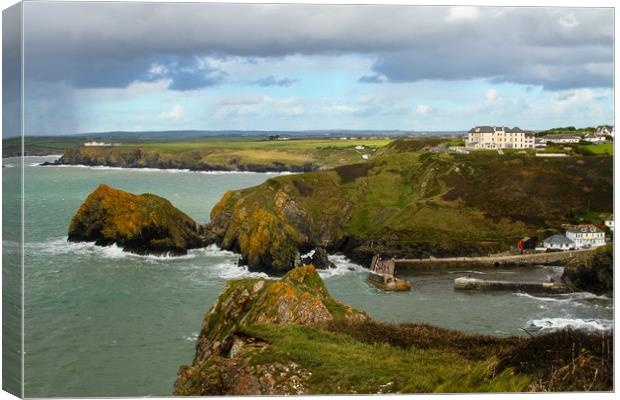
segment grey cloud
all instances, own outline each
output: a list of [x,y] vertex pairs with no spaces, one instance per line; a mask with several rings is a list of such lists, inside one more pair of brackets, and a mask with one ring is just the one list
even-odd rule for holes
[[[152,63],[163,57],[191,58],[197,56],[225,57],[237,56],[252,60],[263,57],[277,57],[295,54],[364,54],[377,59],[372,72],[361,77],[360,82],[378,82],[380,75],[392,82],[438,79],[442,80],[480,78],[544,86],[549,89],[590,86],[611,86],[613,70],[613,9],[587,8],[509,8],[491,7],[479,8],[478,18],[446,20],[450,7],[275,5],[175,3],[77,3],[27,2],[25,6],[27,79],[66,81],[81,87],[119,87],[142,78]],[[171,87],[180,90],[223,83],[223,76],[194,74],[184,71],[177,76]],[[592,62],[601,68],[590,68]]]

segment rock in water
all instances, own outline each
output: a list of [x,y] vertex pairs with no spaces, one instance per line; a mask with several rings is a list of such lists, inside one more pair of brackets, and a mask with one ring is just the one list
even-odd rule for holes
[[141,254],[162,254],[171,253],[177,255],[186,254],[188,249],[200,247],[205,244],[199,233],[200,226],[188,216],[173,206],[167,199],[151,194],[136,195],[112,188],[102,183],[83,203],[71,221],[68,236],[69,241],[94,241],[98,245],[107,245],[116,244],[125,250]]
[[324,248],[320,247],[316,247],[312,256],[308,257],[302,259],[303,264],[310,264],[314,265],[318,269],[324,269],[333,268],[336,266],[329,260],[327,252]]
[[175,395],[193,396],[238,394],[300,394],[283,387],[292,380],[290,374],[294,372],[296,378],[305,373],[295,366],[276,363],[262,366],[257,370],[249,364],[248,355],[260,353],[268,343],[246,336],[239,332],[242,328],[257,324],[289,324],[312,325],[334,320],[353,321],[364,321],[369,318],[363,313],[342,304],[331,297],[313,266],[309,265],[292,269],[280,280],[260,279],[247,279],[228,281],[220,296],[205,317],[196,345],[196,353],[192,366],[181,366],[175,389]]

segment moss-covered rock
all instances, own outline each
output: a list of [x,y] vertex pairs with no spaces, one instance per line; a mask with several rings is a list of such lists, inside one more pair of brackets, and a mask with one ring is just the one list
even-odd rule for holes
[[170,253],[178,255],[186,253],[188,249],[204,246],[204,241],[200,234],[200,226],[188,216],[173,206],[167,199],[151,194],[136,195],[112,188],[102,183],[94,192],[90,194],[72,219],[69,228],[68,241],[94,241],[96,244],[106,246],[114,243],[125,250],[142,254],[159,254]]
[[261,347],[260,343],[245,340],[239,332],[242,328],[257,324],[321,324],[335,319],[352,320],[364,320],[368,317],[363,313],[343,305],[331,297],[313,266],[307,265],[290,271],[279,280],[263,279],[245,279],[229,281],[218,298],[205,317],[199,337],[196,344],[196,353],[192,366],[182,366],[175,388],[175,395],[194,395],[221,394],[217,389],[222,383],[217,384],[205,382],[205,377],[212,373],[220,376],[228,364],[221,362],[225,359],[236,356],[242,348],[256,350],[256,346]]
[[573,290],[586,291],[601,295],[612,295],[613,291],[613,246],[609,245],[592,252],[572,259],[565,267],[562,277],[562,281]]

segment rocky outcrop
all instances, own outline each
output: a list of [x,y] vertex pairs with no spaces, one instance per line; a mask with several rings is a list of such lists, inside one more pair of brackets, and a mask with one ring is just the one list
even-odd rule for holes
[[334,263],[329,260],[327,251],[323,247],[318,247],[313,250],[312,255],[301,259],[303,264],[310,264],[314,265],[317,269],[326,269],[335,267]]
[[573,290],[580,291],[585,291],[601,295],[613,295],[613,246],[609,245],[593,252],[576,257],[568,262],[564,269],[562,280],[567,286]]
[[102,183],[83,203],[71,221],[68,234],[68,241],[90,241],[103,246],[116,244],[125,250],[141,254],[162,254],[169,253],[177,255],[186,254],[188,249],[204,246],[205,242],[200,235],[200,226],[188,216],[173,206],[168,200],[152,194],[136,195],[112,188]]
[[272,363],[258,364],[250,362],[249,355],[259,353],[270,344],[242,333],[244,327],[259,324],[285,324],[316,325],[337,319],[360,321],[368,319],[365,314],[343,305],[331,297],[313,266],[309,265],[292,269],[280,280],[260,279],[229,281],[218,299],[206,315],[196,345],[196,354],[191,366],[182,366],[175,387],[175,395],[273,394],[299,394],[308,373],[293,363]]

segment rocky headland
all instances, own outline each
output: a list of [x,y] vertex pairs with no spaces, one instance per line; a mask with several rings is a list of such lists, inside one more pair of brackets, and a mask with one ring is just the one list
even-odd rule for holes
[[173,394],[186,396],[223,395],[355,394],[376,393],[558,391],[612,390],[613,338],[609,333],[590,334],[581,332],[563,331],[528,339],[514,337],[504,338],[470,335],[421,324],[389,324],[373,321],[365,314],[344,305],[332,298],[312,265],[293,269],[280,280],[248,279],[229,281],[218,298],[204,318],[192,364],[180,367]]
[[201,226],[184,213],[174,207],[167,199],[151,194],[134,195],[102,184],[88,196],[70,222],[68,237],[68,241],[89,241],[103,246],[115,244],[127,251],[143,254],[169,254],[179,255],[186,254],[187,250],[204,246],[205,242],[201,235]]
[[315,248],[323,248],[330,252],[342,252],[355,261],[366,266],[374,254],[406,258],[465,256],[479,256],[508,250],[523,236],[537,236],[541,239],[561,230],[564,223],[578,223],[593,213],[611,212],[613,205],[612,157],[569,157],[558,159],[477,153],[467,155],[435,154],[424,150],[437,139],[397,140],[379,150],[371,161],[338,167],[332,170],[276,177],[256,187],[227,192],[212,210],[207,232],[209,239],[223,248],[241,253],[244,262],[254,269],[270,271],[286,271],[299,264],[300,254]]
[[613,296],[613,246],[612,244],[600,248],[590,253],[579,256],[572,259],[567,263],[564,269],[562,280],[571,290],[578,291],[586,291],[600,295]]

